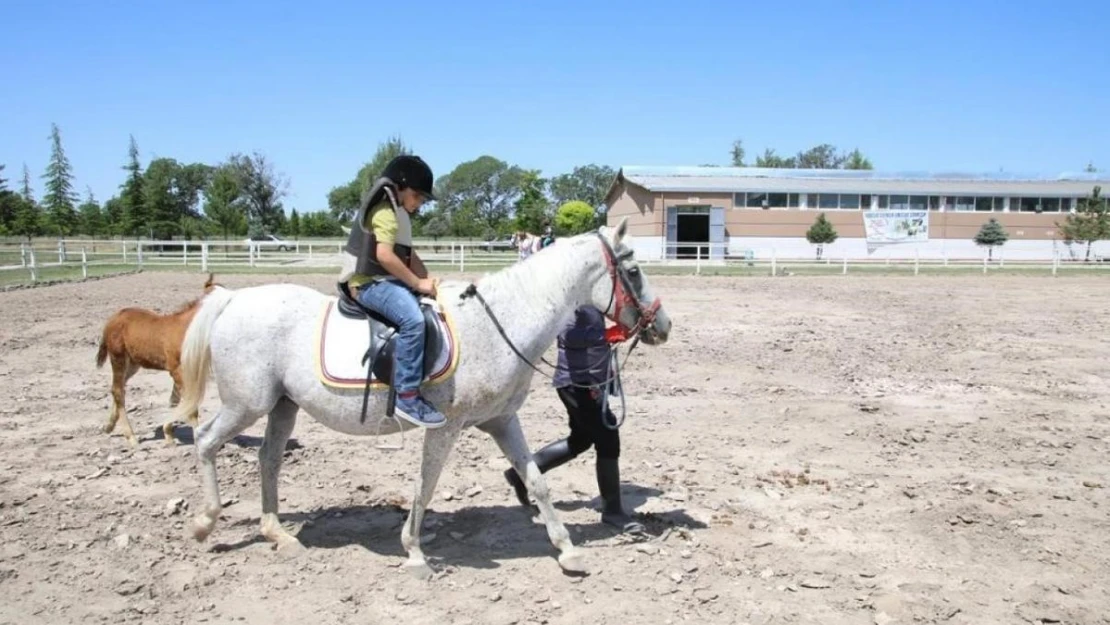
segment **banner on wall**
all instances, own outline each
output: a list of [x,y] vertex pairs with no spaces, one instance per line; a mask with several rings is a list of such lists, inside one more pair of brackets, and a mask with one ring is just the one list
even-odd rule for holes
[[866,241],[869,253],[885,245],[908,243],[923,243],[929,240],[928,233],[929,219],[927,210],[869,210],[862,212],[864,223]]

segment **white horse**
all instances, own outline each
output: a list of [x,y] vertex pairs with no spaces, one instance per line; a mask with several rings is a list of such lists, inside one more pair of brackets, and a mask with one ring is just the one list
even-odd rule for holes
[[[558,561],[565,571],[586,572],[585,563],[556,514],[545,481],[531,455],[517,415],[529,391],[535,366],[578,306],[593,305],[649,346],[665,342],[672,325],[623,239],[627,224],[623,220],[618,227],[561,240],[525,262],[487,275],[472,285],[454,281],[439,286],[439,300],[454,322],[461,352],[453,376],[434,385],[424,385],[424,395],[449,418],[448,425],[425,432],[421,472],[400,541],[409,555],[405,567],[423,580],[432,574],[422,551],[419,536],[423,515],[451,449],[463,429],[474,425],[491,436],[535,497],[552,544],[560,551]],[[212,532],[221,510],[215,456],[221,446],[268,413],[269,418],[259,454],[262,502],[261,534],[281,549],[302,549],[300,542],[280,526],[278,515],[278,477],[285,445],[292,433],[299,407],[328,428],[354,435],[386,435],[412,426],[384,418],[388,395],[381,388],[370,393],[365,424],[360,418],[364,391],[336,389],[321,383],[315,361],[320,312],[332,296],[295,284],[271,284],[238,290],[220,289],[206,295],[182,342],[182,396],[176,412],[188,416],[204,397],[209,370],[214,376],[222,403],[216,415],[198,428],[195,437],[206,503],[203,511],[192,520],[192,535],[201,542]]]

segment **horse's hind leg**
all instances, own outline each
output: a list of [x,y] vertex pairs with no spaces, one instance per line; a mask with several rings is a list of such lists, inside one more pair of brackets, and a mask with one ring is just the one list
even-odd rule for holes
[[559,564],[565,571],[578,573],[585,572],[586,568],[578,549],[573,545],[568,532],[556,514],[545,479],[532,457],[518,419],[515,414],[485,423],[477,426],[492,437],[518,474],[526,476],[526,485],[528,490],[535,498],[552,544],[560,551]]
[[130,378],[139,370],[139,366],[134,364],[127,355],[117,357],[113,356],[111,360],[111,364],[113,371],[113,384],[112,388],[113,402],[113,410],[104,429],[105,433],[110,433],[114,428],[118,420],[122,420],[123,435],[132,447],[138,447],[138,442],[126,413],[125,406],[125,387]]
[[259,452],[259,458],[261,477],[261,493],[262,505],[261,532],[264,537],[275,544],[278,549],[295,553],[303,549],[301,543],[281,526],[278,513],[278,477],[283,461],[284,448],[293,431],[299,406],[284,396],[270,412],[266,430]]
[[195,540],[204,541],[214,528],[222,508],[221,504],[216,467],[216,455],[223,445],[252,424],[257,419],[225,404],[219,410],[215,416],[197,429],[195,436],[195,445],[200,466],[205,499],[204,511],[193,519],[192,532]]
[[419,579],[429,579],[433,572],[426,562],[420,543],[420,532],[426,507],[430,503],[435,488],[450,452],[460,433],[460,427],[450,422],[446,427],[426,431],[423,448],[420,480],[417,482],[410,512],[402,531],[401,542],[409,557],[404,566],[411,574]]

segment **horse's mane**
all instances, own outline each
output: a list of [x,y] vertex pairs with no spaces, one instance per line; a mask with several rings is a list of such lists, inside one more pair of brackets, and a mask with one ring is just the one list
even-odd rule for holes
[[198,306],[203,298],[213,289],[217,287],[223,288],[223,285],[215,282],[213,273],[209,273],[208,277],[203,287],[203,294],[185,303],[170,314],[175,315],[184,313]]

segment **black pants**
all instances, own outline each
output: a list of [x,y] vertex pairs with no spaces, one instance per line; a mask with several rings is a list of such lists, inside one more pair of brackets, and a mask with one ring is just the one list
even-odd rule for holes
[[[558,395],[566,407],[569,417],[570,435],[567,440],[568,446],[575,456],[587,450],[593,445],[596,449],[597,457],[603,459],[618,459],[620,454],[620,442],[618,430],[607,428],[603,422],[602,395],[603,389],[589,389],[570,386],[557,389]],[[609,423],[617,422],[614,416],[607,406],[604,414]]]

